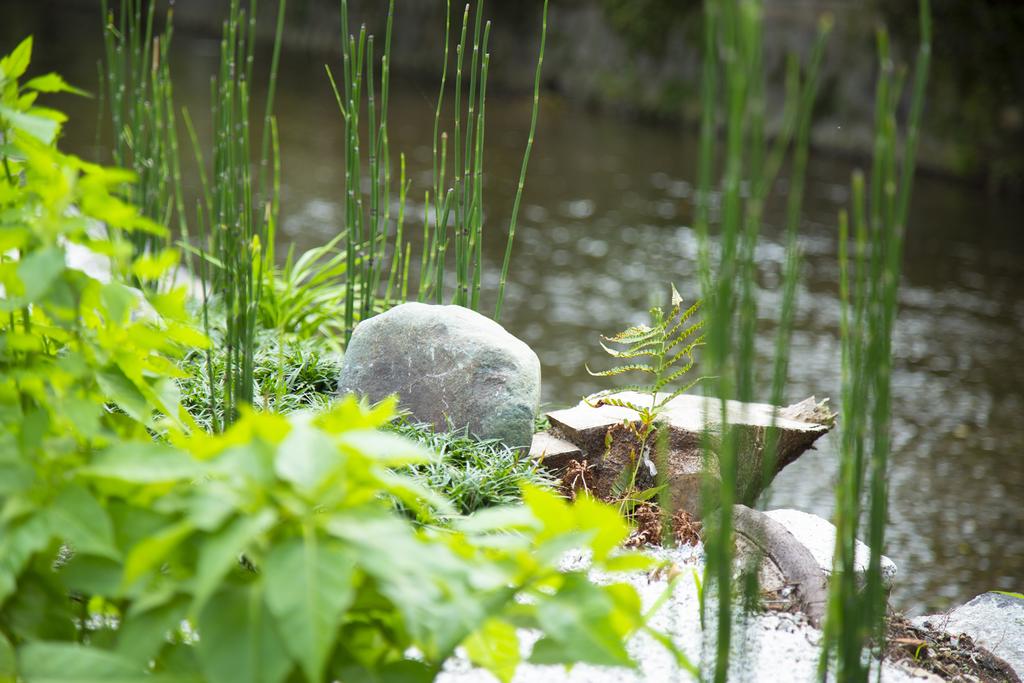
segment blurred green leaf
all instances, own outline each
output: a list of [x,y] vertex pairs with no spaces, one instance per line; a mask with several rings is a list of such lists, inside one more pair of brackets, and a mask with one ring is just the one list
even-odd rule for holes
[[197,646],[200,664],[205,677],[212,683],[279,683],[287,677],[292,665],[274,619],[266,606],[261,581],[244,586],[225,586],[209,601],[200,615],[197,626],[201,637]]
[[69,486],[62,491],[49,509],[52,527],[55,533],[59,535],[78,553],[91,554],[115,560],[120,559],[120,553],[116,546],[111,522],[107,512],[91,493],[79,486]]
[[502,620],[491,618],[486,621],[481,629],[472,634],[463,644],[470,661],[494,674],[502,683],[510,683],[521,659],[519,647],[519,640],[515,627]]
[[345,611],[354,599],[355,559],[335,541],[317,539],[316,534],[308,533],[302,537],[290,540],[277,547],[266,559],[264,568],[267,604],[278,621],[285,646],[293,658],[298,661],[309,681],[315,683],[324,679],[324,666],[337,637],[338,629]]

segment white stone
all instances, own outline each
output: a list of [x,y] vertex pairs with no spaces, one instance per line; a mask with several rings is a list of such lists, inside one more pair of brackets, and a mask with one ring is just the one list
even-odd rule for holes
[[954,635],[966,634],[977,644],[1005,661],[1019,677],[1024,678],[1024,598],[1005,593],[987,592],[956,608],[947,614],[919,617],[912,620],[914,624],[942,630]]
[[[778,509],[764,512],[767,516],[782,524],[796,539],[808,549],[823,571],[828,575],[832,573],[836,530],[833,524],[819,516],[794,509]],[[870,548],[858,540],[855,552],[855,565],[858,576],[863,577],[867,570],[870,558]],[[890,588],[897,574],[897,567],[891,559],[883,555],[881,559],[881,571],[883,584]]]

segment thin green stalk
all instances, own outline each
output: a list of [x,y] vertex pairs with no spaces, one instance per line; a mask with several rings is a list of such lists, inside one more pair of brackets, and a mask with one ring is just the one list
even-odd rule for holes
[[525,183],[527,169],[536,133],[536,126],[539,109],[539,98],[542,68],[547,34],[548,0],[545,0],[542,17],[542,28],[540,45],[534,80],[533,99],[530,128],[510,218],[506,245],[499,282],[494,320],[500,321],[506,285],[511,261],[512,249],[516,231],[520,206]]

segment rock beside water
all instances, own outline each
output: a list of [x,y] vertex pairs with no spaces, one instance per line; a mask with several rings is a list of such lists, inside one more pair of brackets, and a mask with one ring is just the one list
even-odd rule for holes
[[986,592],[944,615],[932,615],[913,619],[913,623],[948,632],[953,635],[966,634],[977,644],[1003,660],[1012,668],[1019,678],[1024,679],[1024,597],[996,592]]
[[[777,473],[813,446],[814,442],[831,429],[835,418],[824,401],[820,402],[811,397],[797,404],[778,408],[765,404],[727,401],[725,406],[728,423],[738,430],[737,487],[740,502],[749,503],[755,500]],[[651,402],[650,396],[627,391],[586,400],[574,407],[548,413],[550,435],[576,446],[588,464],[593,466],[589,487],[599,498],[610,499],[612,487],[624,469],[635,466],[635,454],[640,450],[632,431],[623,427],[623,423],[636,423],[639,418],[636,411],[607,401],[646,405]],[[716,453],[721,430],[722,406],[718,400],[683,393],[666,403],[658,416],[668,433],[666,477],[674,508],[699,518],[704,510],[713,508],[715,501],[700,501],[705,477],[718,477],[716,459],[706,460],[701,441],[706,428],[712,441],[711,452]],[[649,447],[637,477],[637,487],[642,490],[655,485],[653,458]],[[767,432],[773,424],[777,428],[774,453],[766,455]],[[535,458],[543,454],[542,444],[534,448]],[[557,470],[561,464],[554,460],[547,464]]]
[[409,412],[414,420],[433,424],[438,431],[467,428],[477,438],[499,440],[513,448],[529,448],[533,432],[534,418],[539,407],[541,376],[539,359],[527,345],[506,331],[502,326],[480,314],[462,307],[407,303],[357,324],[345,353],[338,389],[339,393],[355,393],[375,403],[392,394],[398,394],[401,408]]

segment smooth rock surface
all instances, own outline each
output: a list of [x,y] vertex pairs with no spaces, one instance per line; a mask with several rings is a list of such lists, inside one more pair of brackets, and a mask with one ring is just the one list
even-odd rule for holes
[[988,591],[944,615],[931,615],[912,619],[913,623],[945,631],[953,635],[966,634],[975,642],[1006,662],[1012,668],[1019,678],[1024,679],[1024,598]]
[[392,394],[398,394],[401,408],[409,412],[415,420],[433,424],[436,430],[468,428],[470,433],[481,439],[499,439],[510,447],[529,448],[533,433],[534,417],[539,407],[541,376],[539,359],[532,350],[494,321],[464,307],[406,303],[360,323],[355,329],[346,351],[338,386],[339,393],[356,393],[375,403]]
[[[833,524],[821,517],[795,509],[777,509],[764,512],[765,515],[780,523],[804,546],[808,549],[826,576],[831,574],[833,566],[833,557],[836,529]],[[858,577],[862,579],[868,567],[870,556],[870,547],[857,540],[855,552],[855,565]],[[891,559],[883,555],[881,559],[882,582],[885,586],[891,588],[897,574],[897,567]]]

